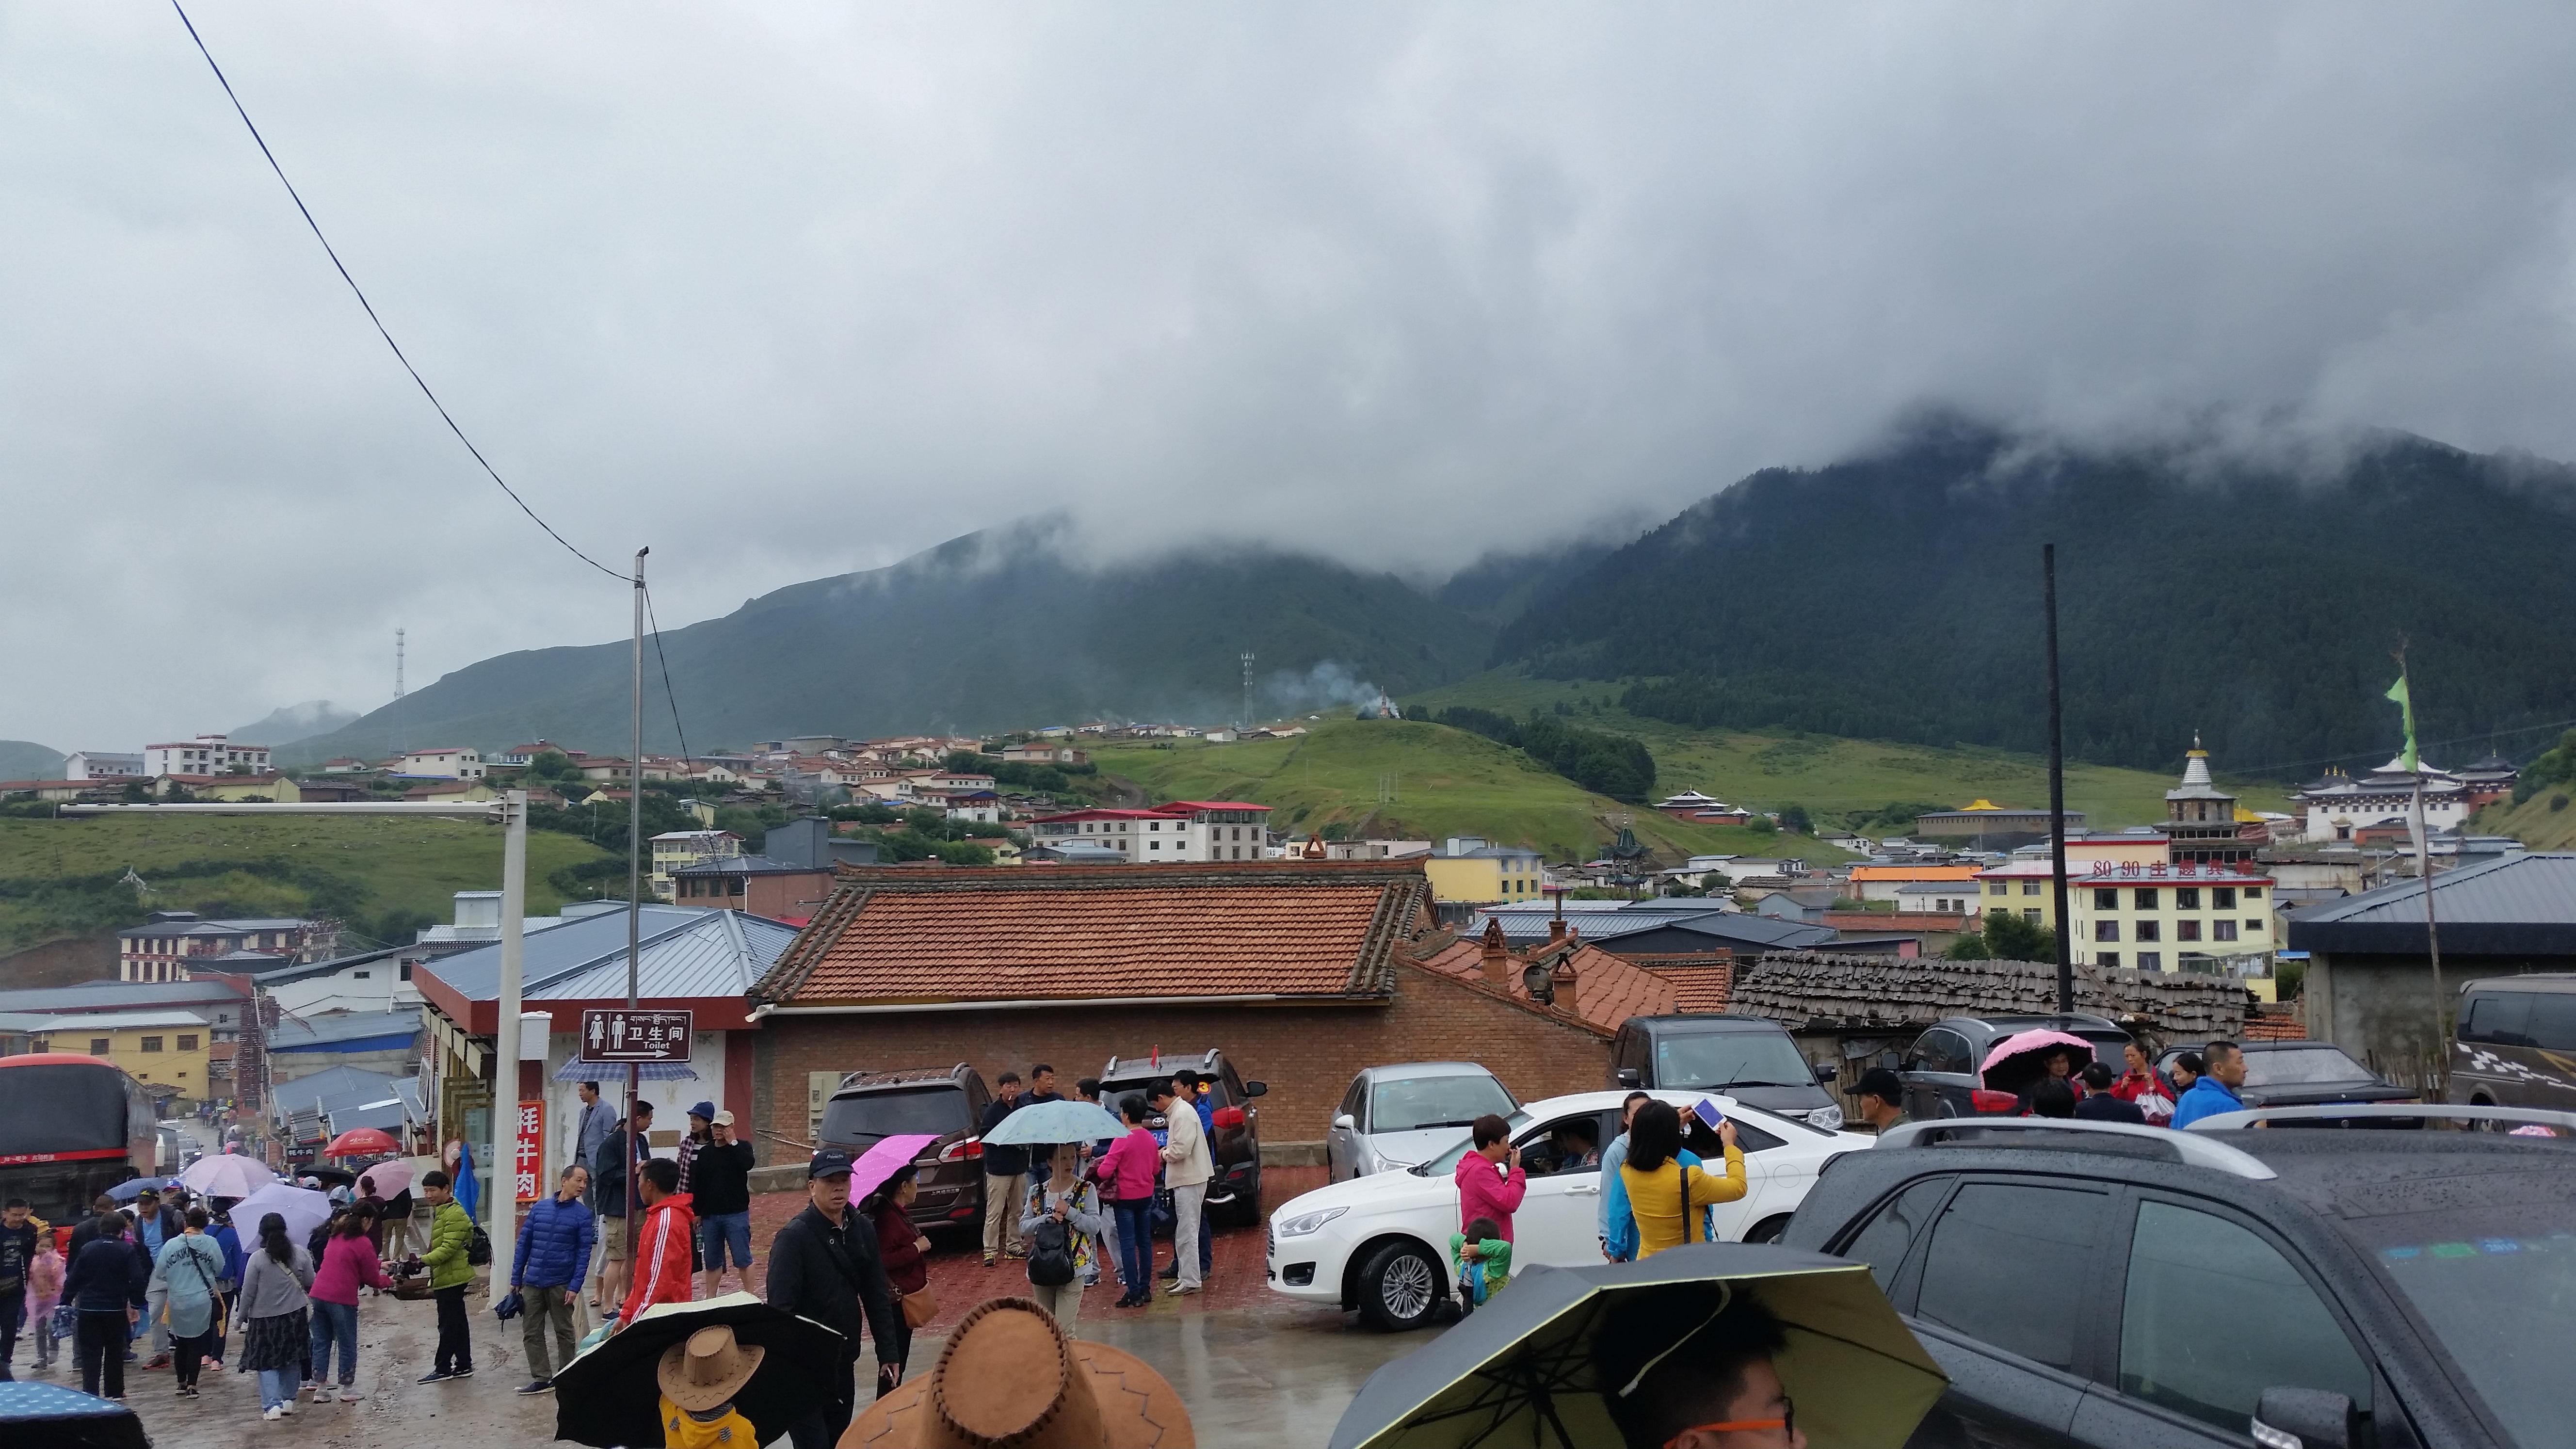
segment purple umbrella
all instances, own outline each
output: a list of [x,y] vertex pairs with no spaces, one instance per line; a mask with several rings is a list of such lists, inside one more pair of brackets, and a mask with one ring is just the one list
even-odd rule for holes
[[855,1206],[904,1166],[912,1162],[923,1147],[938,1140],[938,1134],[921,1133],[917,1134],[896,1134],[884,1138],[868,1149],[853,1164],[849,1200]]

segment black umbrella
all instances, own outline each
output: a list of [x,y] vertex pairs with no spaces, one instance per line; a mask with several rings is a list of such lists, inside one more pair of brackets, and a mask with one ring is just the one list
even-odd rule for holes
[[770,1443],[822,1405],[830,1394],[844,1339],[838,1331],[771,1306],[746,1292],[701,1302],[658,1305],[562,1370],[553,1380],[558,1409],[557,1438],[607,1449],[627,1445],[659,1445],[663,1439],[656,1372],[665,1351],[703,1328],[731,1327],[738,1342],[766,1350],[762,1362],[732,1403],[754,1425],[760,1443]]
[[135,1413],[125,1405],[88,1395],[66,1386],[32,1381],[0,1382],[0,1441],[16,1449],[149,1449],[149,1441]]

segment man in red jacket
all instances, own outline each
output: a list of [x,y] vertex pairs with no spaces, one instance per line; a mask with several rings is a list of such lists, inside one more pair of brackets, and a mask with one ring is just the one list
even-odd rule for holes
[[657,1303],[691,1301],[693,1296],[692,1243],[698,1230],[690,1195],[676,1191],[679,1171],[674,1161],[656,1158],[638,1165],[636,1189],[645,1211],[634,1231],[629,1291],[618,1312],[619,1328],[633,1323],[648,1308]]

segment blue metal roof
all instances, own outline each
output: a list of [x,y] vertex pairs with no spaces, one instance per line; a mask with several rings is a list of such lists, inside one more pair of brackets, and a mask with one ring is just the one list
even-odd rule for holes
[[[1597,944],[1647,932],[1671,929],[1706,936],[1727,944],[1782,950],[1808,950],[1836,940],[1839,934],[1831,927],[1706,907],[1640,904],[1613,911],[1568,912],[1567,924],[1585,940]],[[1480,934],[1489,920],[1499,920],[1508,942],[1547,940],[1552,916],[1542,910],[1480,911],[1465,930],[1468,935]]]
[[353,1051],[399,1048],[414,1041],[422,1025],[418,1007],[390,1012],[347,1013],[283,1019],[269,1034],[267,1045],[270,1052]]
[[[2576,955],[2576,852],[2515,853],[2431,877],[2432,903],[2445,955]],[[2289,949],[2335,953],[2427,955],[2424,880],[2408,880],[2291,912],[2287,928]]]
[[[638,991],[645,1000],[742,996],[778,961],[799,928],[763,917],[727,910],[650,905],[641,908]],[[525,937],[522,965],[523,1001],[621,999],[626,995],[627,921],[623,910],[569,919]],[[417,967],[475,1002],[498,999],[499,948],[496,944],[457,954]]]

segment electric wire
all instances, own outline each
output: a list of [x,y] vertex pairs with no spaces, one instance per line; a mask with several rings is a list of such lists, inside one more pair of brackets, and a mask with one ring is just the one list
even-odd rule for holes
[[624,581],[628,577],[588,556],[548,523],[507,483],[462,429],[400,347],[298,193],[180,3],[172,0],[173,7],[251,135],[310,229],[388,347],[448,427],[488,475],[531,521],[574,557],[602,573]]
[[662,642],[662,635],[653,608],[649,584],[643,587],[645,599],[646,613],[657,660],[659,664],[684,764],[693,776],[694,759],[689,750]]

